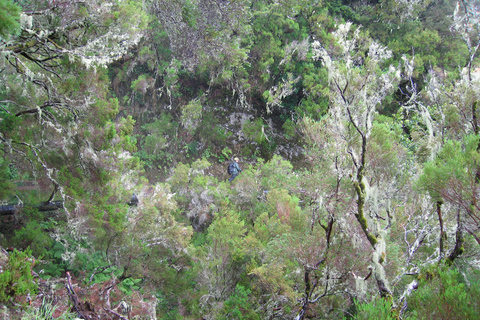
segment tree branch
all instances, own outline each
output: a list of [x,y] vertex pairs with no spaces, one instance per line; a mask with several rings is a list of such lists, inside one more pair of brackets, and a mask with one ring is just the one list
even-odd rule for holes
[[31,109],[27,110],[21,111],[15,114],[16,118],[17,117],[21,116],[25,114],[30,114],[37,113],[41,110],[48,107],[53,106],[58,106],[62,104],[59,102],[46,101],[43,105],[36,108]]

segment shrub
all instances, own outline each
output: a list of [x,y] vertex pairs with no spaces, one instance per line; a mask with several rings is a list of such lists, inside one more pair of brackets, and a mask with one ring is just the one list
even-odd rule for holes
[[33,255],[39,258],[48,255],[47,249],[52,245],[53,241],[49,235],[46,231],[53,226],[53,222],[49,221],[42,221],[40,222],[33,220],[28,221],[25,227],[15,231],[15,236],[11,239],[15,246],[24,249],[28,246],[31,250]]
[[[394,320],[398,319],[398,316],[392,308],[392,304],[391,300],[382,298],[377,298],[368,303],[358,304],[356,307],[356,312],[354,316],[353,314],[353,319],[358,320],[380,319],[389,320]],[[403,318],[408,319],[409,318]]]
[[[234,319],[251,320],[260,319],[260,317],[254,310],[254,306],[249,296],[251,292],[249,289],[247,289],[241,285],[237,284],[236,288],[234,292],[228,299],[224,304],[224,309],[222,313],[228,315],[229,319]],[[222,318],[224,317],[222,314]]]
[[254,141],[258,144],[260,144],[265,138],[263,127],[264,126],[262,118],[258,118],[253,121],[247,120],[243,125],[242,130],[246,137]]
[[465,275],[454,269],[439,269],[420,281],[418,290],[412,294],[408,300],[408,306],[407,315],[411,315],[416,319],[477,319],[480,312],[480,302],[478,298],[480,295],[480,271],[477,270],[469,272]]
[[15,249],[10,255],[2,273],[0,273],[0,302],[6,304],[10,299],[14,298],[16,303],[26,304],[26,299],[16,299],[22,296],[29,294],[35,297],[38,287],[33,278],[32,271],[34,261],[31,257],[31,250],[28,249],[23,252],[18,251]]

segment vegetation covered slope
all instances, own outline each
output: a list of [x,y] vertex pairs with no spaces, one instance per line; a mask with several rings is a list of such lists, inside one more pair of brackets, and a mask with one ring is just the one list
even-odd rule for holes
[[[45,2],[0,0],[0,218],[0,300],[2,317],[16,319],[78,318],[117,319],[424,319],[474,319],[478,316],[480,233],[479,218],[480,141],[477,105],[480,89],[477,52],[480,45],[480,19],[476,1],[363,1],[267,0],[209,1],[185,0],[51,1]],[[240,157],[241,174],[230,183],[225,169],[233,157]]]

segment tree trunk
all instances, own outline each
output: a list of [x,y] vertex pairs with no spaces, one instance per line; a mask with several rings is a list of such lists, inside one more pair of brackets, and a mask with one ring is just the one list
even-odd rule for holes
[[443,259],[444,251],[444,240],[446,237],[446,233],[444,232],[444,228],[442,214],[441,210],[442,202],[440,201],[439,200],[436,204],[438,219],[439,217],[440,233],[439,245],[440,255],[440,259]]
[[[40,204],[37,208],[40,212],[51,211],[61,209],[63,208],[63,201],[52,201],[50,202],[45,202]],[[24,205],[15,205],[12,204],[8,205],[4,205],[0,206],[0,215],[11,215],[15,214],[18,210],[24,207]]]
[[464,244],[465,240],[463,232],[463,227],[460,214],[459,212],[457,215],[457,222],[456,239],[455,246],[454,248],[448,257],[446,263],[449,265],[453,264],[454,260],[463,254],[464,250]]

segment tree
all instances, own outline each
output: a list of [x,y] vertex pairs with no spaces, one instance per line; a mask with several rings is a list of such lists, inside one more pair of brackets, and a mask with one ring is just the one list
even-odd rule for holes
[[[67,3],[60,1],[39,2],[35,1],[23,1],[22,7],[21,31],[9,39],[0,41],[1,60],[0,77],[0,148],[4,159],[1,165],[9,167],[9,172],[3,170],[1,179],[34,181],[39,189],[29,192],[10,187],[2,200],[37,205],[60,199],[65,210],[55,218],[55,222],[44,223],[47,218],[45,214],[30,215],[25,209],[17,213],[26,223],[27,230],[50,235],[55,231],[56,238],[45,257],[51,257],[64,266],[75,262],[76,248],[84,249],[79,244],[90,243],[89,250],[102,252],[109,265],[111,250],[122,248],[128,219],[128,200],[141,182],[139,161],[130,154],[136,150],[135,141],[132,137],[134,121],[130,116],[116,118],[119,111],[119,101],[109,92],[108,75],[106,65],[117,59],[138,43],[147,19],[139,1],[71,1]],[[65,243],[65,261],[55,255],[53,248],[58,243]],[[48,240],[36,237],[30,245],[41,249],[37,251],[43,253]]]
[[[107,76],[102,67],[118,58],[139,41],[146,18],[138,3],[132,2],[109,3],[93,1],[74,1],[67,5],[62,2],[55,1],[46,3],[24,2],[23,7],[21,32],[10,39],[0,43],[2,69],[0,73],[0,84],[2,91],[0,98],[0,110],[3,120],[0,125],[0,140],[8,161],[23,174],[32,173],[32,178],[49,180],[53,190],[49,202],[58,191],[63,199],[80,197],[79,192],[67,194],[68,185],[62,182],[61,172],[71,165],[69,172],[82,172],[95,181],[94,175],[106,177],[104,169],[97,160],[99,154],[108,150],[119,153],[122,148],[132,150],[132,142],[128,136],[132,129],[130,120],[126,119],[117,123],[112,122],[118,110],[118,101],[110,96],[106,84]],[[113,143],[115,137],[120,138]]]
[[[474,249],[467,245],[464,233],[466,231],[472,235],[478,244],[480,244],[477,234],[479,219],[478,211],[479,212],[477,195],[478,183],[477,176],[479,156],[478,151],[478,136],[474,135],[469,135],[464,137],[463,141],[456,141],[448,140],[438,154],[435,159],[425,164],[423,172],[418,181],[422,189],[428,191],[433,201],[438,201],[440,205],[447,204],[451,206],[451,212],[445,211],[443,215],[444,219],[439,213],[439,222],[441,227],[440,242],[441,258],[446,258],[451,263],[458,257],[462,255],[467,248]],[[452,224],[454,225],[455,234],[449,236],[443,230],[449,230],[447,226]],[[450,254],[444,253],[444,244],[446,249],[450,249]],[[454,239],[455,243],[447,242],[447,239]],[[451,247],[446,247],[448,243]],[[444,229],[443,224],[447,225]]]
[[[426,163],[423,173],[419,180],[419,186],[430,194],[432,200],[436,203],[440,227],[440,246],[441,258],[446,258],[449,264],[465,252],[467,240],[465,236],[466,230],[478,244],[478,208],[476,208],[476,196],[478,185],[478,178],[480,170],[477,163],[478,153],[480,146],[478,139],[479,129],[477,104],[479,99],[478,92],[479,81],[475,74],[475,64],[480,43],[478,39],[480,22],[478,15],[478,11],[472,3],[468,1],[458,2],[454,14],[452,29],[462,38],[468,48],[469,56],[466,66],[462,70],[458,79],[453,80],[450,84],[436,74],[432,72],[426,91],[428,99],[424,102],[427,106],[425,107],[414,90],[410,100],[437,121],[425,121],[426,125],[430,127],[430,131],[436,135],[438,147],[438,152],[433,152],[430,161]],[[446,231],[449,223],[453,224],[455,232],[450,239],[455,239],[455,243],[451,244],[450,253],[445,252],[448,244]],[[451,216],[448,221],[443,220]]]
[[[168,1],[155,0],[150,2],[152,12],[159,21],[168,38],[168,44],[174,54],[171,67],[167,71],[177,74],[179,70],[173,66],[176,60],[184,68],[199,75],[207,75],[209,85],[217,84],[226,85],[239,95],[239,101],[245,103],[245,68],[244,64],[247,57],[247,50],[241,44],[243,38],[251,31],[248,23],[249,15],[248,9],[250,1],[240,0],[225,2],[188,0]],[[163,78],[166,85],[169,81],[170,76],[167,72]],[[166,90],[171,90],[167,85]]]
[[329,122],[327,126],[337,133],[336,145],[351,155],[352,182],[356,195],[356,206],[354,214],[374,252],[372,256],[372,269],[382,296],[392,295],[392,291],[385,276],[383,264],[385,260],[385,231],[381,230],[378,220],[379,210],[373,206],[369,206],[370,196],[375,186],[368,175],[368,153],[367,146],[372,133],[373,121],[379,105],[394,88],[399,79],[399,73],[393,66],[385,67],[384,62],[392,55],[386,48],[371,40],[362,36],[359,28],[353,29],[351,22],[340,26],[335,33],[337,55],[333,55],[318,43],[314,44],[317,51],[316,57],[321,59],[328,72],[331,93],[330,98]]

